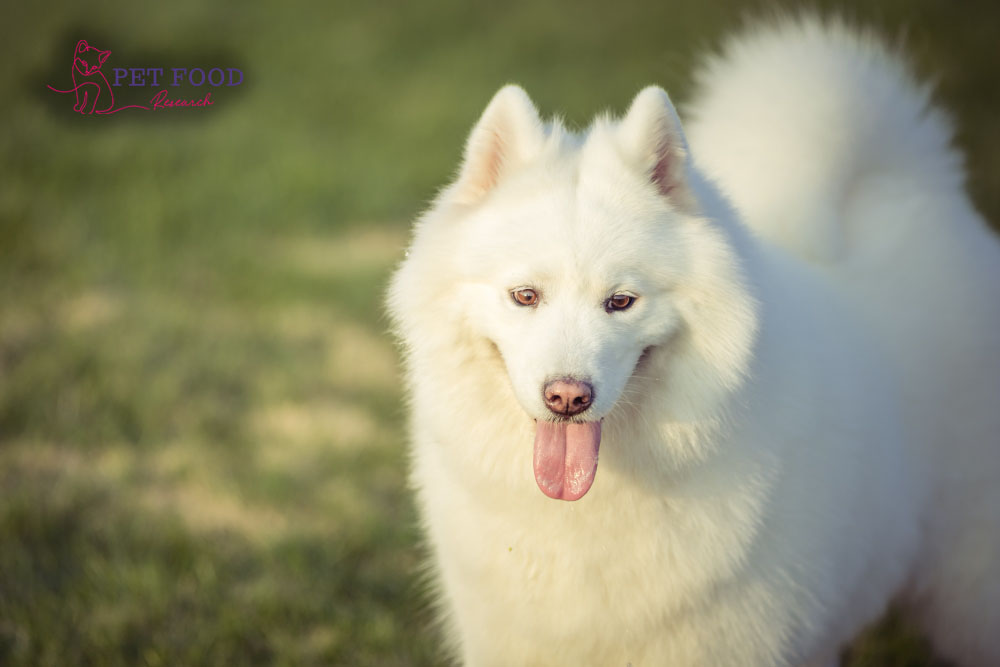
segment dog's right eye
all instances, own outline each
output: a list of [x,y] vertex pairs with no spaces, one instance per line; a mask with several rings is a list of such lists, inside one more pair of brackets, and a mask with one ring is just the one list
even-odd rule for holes
[[518,305],[525,306],[535,306],[538,302],[538,294],[535,290],[528,288],[523,288],[512,291],[511,294],[512,298]]

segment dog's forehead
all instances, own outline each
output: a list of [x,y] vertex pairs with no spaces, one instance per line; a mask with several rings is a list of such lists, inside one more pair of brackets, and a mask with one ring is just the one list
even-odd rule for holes
[[560,251],[577,256],[582,254],[604,256],[608,247],[622,243],[635,245],[643,241],[651,242],[656,230],[655,212],[645,210],[631,202],[623,202],[608,188],[598,188],[575,179],[537,184],[530,193],[526,192],[514,201],[504,202],[492,215],[497,232],[508,236],[513,243],[548,247],[550,253]]
[[659,217],[665,208],[654,188],[618,159],[601,159],[600,152],[578,146],[571,150],[525,167],[514,177],[495,203],[498,211],[506,211],[512,223],[525,227],[534,235],[555,235],[564,239],[584,233],[593,236],[609,232],[621,235],[647,233],[643,228],[653,219]]
[[631,212],[616,207],[613,201],[603,199],[599,202],[591,195],[581,195],[576,187],[538,190],[534,195],[500,208],[487,220],[476,221],[467,228],[467,240],[474,248],[462,259],[471,275],[481,275],[484,271],[503,281],[512,280],[539,281],[550,284],[568,279],[581,291],[604,291],[610,283],[621,282],[635,273],[637,267],[646,265],[650,258],[663,255],[664,236],[646,221],[631,218]]
[[[488,268],[490,273],[503,277],[511,273],[538,275],[555,273],[580,275],[598,272],[608,275],[621,273],[630,267],[664,254],[663,246],[669,244],[672,224],[663,201],[642,175],[637,173],[614,154],[614,146],[603,137],[597,146],[591,139],[566,145],[507,174],[496,189],[463,226],[464,263],[470,271]],[[525,269],[511,271],[511,266]]]

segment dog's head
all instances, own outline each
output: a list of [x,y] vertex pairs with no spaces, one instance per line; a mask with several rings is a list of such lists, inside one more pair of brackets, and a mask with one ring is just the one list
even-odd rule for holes
[[[688,393],[675,396],[680,415],[685,401],[696,400],[707,382],[733,383],[741,373],[755,324],[729,240],[712,218],[729,214],[718,196],[704,197],[705,186],[693,169],[678,117],[665,92],[653,86],[642,91],[619,122],[599,118],[583,137],[567,133],[558,123],[544,124],[526,93],[515,85],[500,89],[471,133],[458,179],[442,193],[423,231],[451,250],[436,260],[451,266],[452,284],[421,289],[447,289],[448,307],[460,314],[460,325],[498,349],[521,409],[536,422],[534,462],[537,484],[549,496],[574,500],[584,495],[594,481],[602,420],[622,403],[665,399],[642,395],[649,384],[637,381],[642,374],[673,373]],[[668,355],[676,358],[667,367],[645,368],[644,360],[676,339]],[[400,292],[406,290],[398,274],[392,302],[396,310],[405,308]]]

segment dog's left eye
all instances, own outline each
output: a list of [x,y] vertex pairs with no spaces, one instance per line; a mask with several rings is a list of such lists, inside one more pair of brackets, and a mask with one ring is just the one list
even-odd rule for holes
[[607,312],[622,311],[631,307],[634,303],[637,297],[624,293],[617,293],[610,297],[605,303],[605,308]]

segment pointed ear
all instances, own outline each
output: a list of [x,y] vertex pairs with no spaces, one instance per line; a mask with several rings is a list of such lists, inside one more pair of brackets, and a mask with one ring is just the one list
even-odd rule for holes
[[462,203],[471,204],[478,202],[496,186],[506,172],[528,161],[539,152],[545,138],[545,131],[537,110],[524,90],[517,85],[507,85],[496,93],[470,134],[466,144],[463,164],[454,187],[454,197]]
[[99,51],[99,60],[100,64],[103,64],[107,59],[110,55],[111,53],[110,49],[106,51]]
[[694,197],[688,186],[688,149],[678,115],[666,92],[658,86],[647,86],[635,97],[618,130],[621,144],[626,155],[660,192],[682,209],[691,210],[695,205]]

